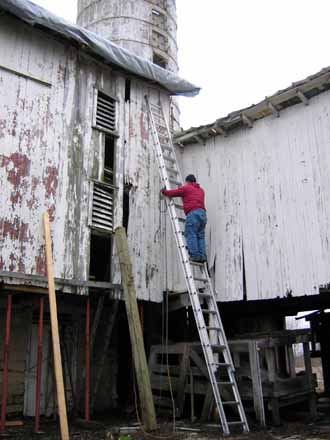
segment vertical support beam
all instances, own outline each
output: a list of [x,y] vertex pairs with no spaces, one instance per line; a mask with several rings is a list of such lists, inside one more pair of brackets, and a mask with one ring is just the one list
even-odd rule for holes
[[288,345],[286,346],[286,350],[288,369],[288,373],[289,373],[291,377],[296,377],[295,359],[292,345]]
[[7,300],[6,317],[5,332],[5,336],[3,358],[3,367],[2,386],[1,409],[0,434],[3,434],[5,432],[6,418],[7,403],[8,391],[8,374],[9,360],[10,338],[11,325],[12,309],[12,296],[13,295],[9,294]]
[[86,337],[85,342],[85,369],[86,373],[85,378],[85,421],[88,422],[90,421],[90,373],[91,375],[90,366],[90,298],[88,297],[86,305],[86,326],[85,333]]
[[42,369],[43,347],[43,335],[44,313],[44,297],[41,297],[39,304],[39,320],[38,341],[37,364],[36,392],[35,402],[35,419],[34,432],[39,434],[40,430],[40,401],[41,385]]
[[132,266],[130,258],[126,233],[124,227],[118,227],[115,231],[115,236],[121,270],[123,287],[131,341],[134,362],[140,399],[142,416],[146,430],[151,431],[157,429],[157,424],[148,368],[144,346],[143,338],[136,296]]
[[264,406],[262,385],[261,378],[261,373],[259,359],[259,355],[256,341],[249,341],[249,355],[251,372],[253,393],[253,397],[254,407],[257,419],[262,427],[266,426],[265,414],[265,410]]
[[310,353],[309,342],[304,342],[303,345],[304,358],[306,377],[307,375],[307,381],[310,391],[309,405],[310,413],[311,417],[314,418],[317,416],[317,412],[316,397],[315,391],[313,387],[313,376],[311,360]]
[[46,249],[47,275],[48,279],[49,301],[51,324],[53,350],[53,354],[58,406],[60,423],[61,437],[62,440],[69,440],[69,433],[67,415],[65,396],[63,375],[61,353],[60,348],[59,333],[55,287],[54,276],[52,252],[52,245],[50,227],[49,217],[48,213],[44,213],[43,219],[45,235]]

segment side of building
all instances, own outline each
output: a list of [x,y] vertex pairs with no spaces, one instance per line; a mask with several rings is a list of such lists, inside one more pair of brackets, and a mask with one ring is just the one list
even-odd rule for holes
[[215,285],[219,301],[247,301],[297,297],[318,295],[322,286],[329,284],[330,278],[329,262],[330,258],[329,162],[330,114],[328,83],[329,73],[328,68],[256,105],[231,114],[209,125],[178,134],[177,141],[183,148],[183,166],[186,173],[196,172],[199,182],[206,188],[209,223],[207,236],[209,261],[215,276]]

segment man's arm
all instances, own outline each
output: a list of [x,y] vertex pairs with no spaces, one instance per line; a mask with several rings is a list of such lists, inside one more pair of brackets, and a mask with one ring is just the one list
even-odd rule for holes
[[183,197],[185,192],[184,190],[184,186],[181,187],[177,189],[169,190],[163,190],[161,191],[163,195],[170,198],[175,197]]

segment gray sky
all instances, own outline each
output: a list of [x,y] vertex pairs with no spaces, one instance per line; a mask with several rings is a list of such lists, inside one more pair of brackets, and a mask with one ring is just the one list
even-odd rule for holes
[[[330,2],[326,0],[257,0],[177,0],[178,18],[178,36],[180,75],[203,88],[198,98],[181,98],[181,122],[184,128],[208,123],[233,111],[252,104],[300,79],[314,73],[330,64],[329,35]],[[76,0],[33,0],[37,3],[70,20],[75,22],[76,10]]]

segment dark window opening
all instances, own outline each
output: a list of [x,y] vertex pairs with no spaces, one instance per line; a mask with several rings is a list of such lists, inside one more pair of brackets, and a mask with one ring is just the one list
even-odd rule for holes
[[123,202],[123,225],[127,232],[129,220],[129,202],[130,192],[132,185],[129,184],[128,186],[127,183],[124,187]]
[[102,281],[109,282],[111,275],[110,268],[111,270],[111,238],[112,237],[93,233],[91,234],[90,257],[90,271],[89,276],[90,280],[97,281]]
[[244,252],[244,248],[242,244],[242,262],[243,280],[243,300],[246,301],[247,299],[246,279],[245,264]]
[[155,53],[153,55],[153,63],[165,69],[167,68],[167,60],[159,55]]
[[131,81],[130,79],[126,79],[125,82],[125,102],[129,102],[130,101],[131,93]]
[[111,184],[114,184],[114,163],[115,157],[114,153],[115,149],[115,141],[113,137],[105,135],[105,139],[104,158],[104,182]]

